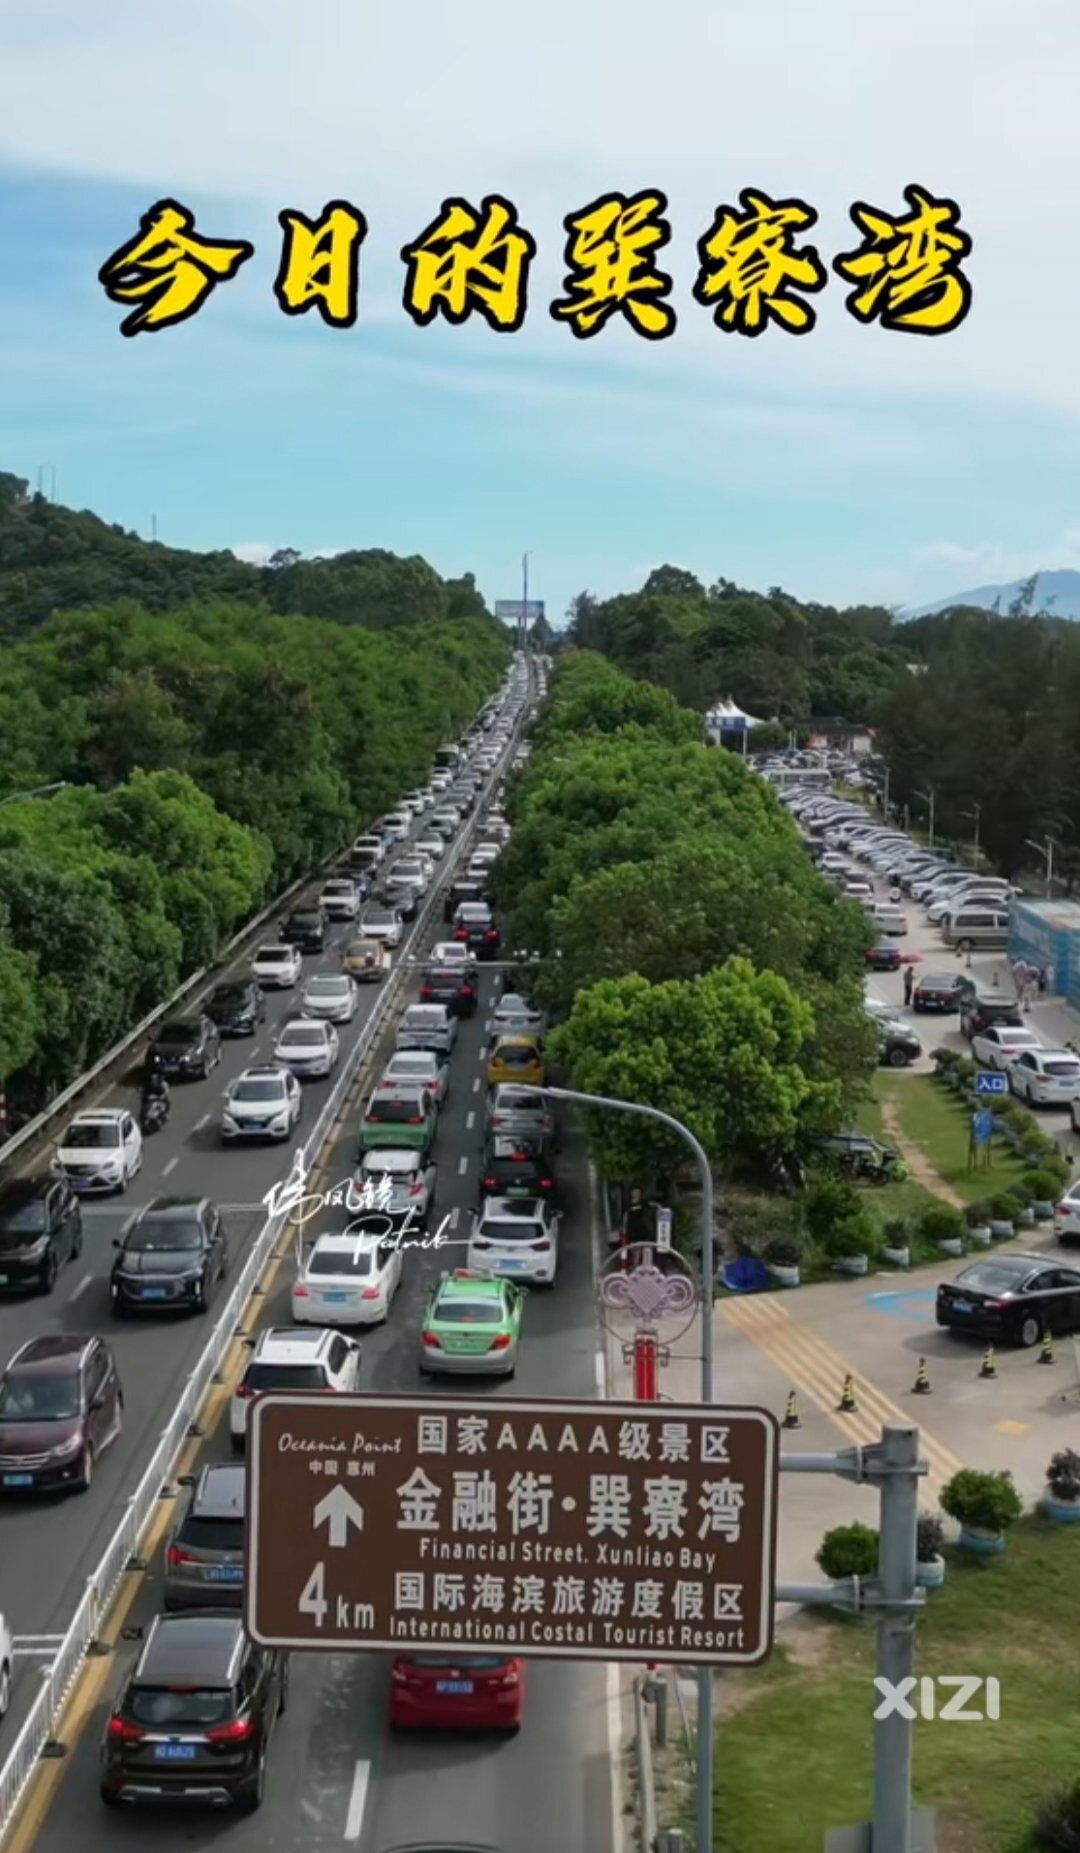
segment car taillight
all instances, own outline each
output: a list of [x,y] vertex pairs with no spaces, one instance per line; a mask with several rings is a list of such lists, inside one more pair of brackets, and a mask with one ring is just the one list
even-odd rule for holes
[[545,1252],[550,1250],[552,1245],[548,1239],[543,1241],[535,1242],[530,1245],[533,1250],[537,1252]]
[[409,1192],[410,1196],[417,1196],[423,1193],[425,1186],[423,1180],[417,1180],[410,1185]]
[[467,940],[469,935],[467,928],[457,928],[454,932],[454,940]]
[[424,985],[420,988],[419,996],[422,1002],[429,1000],[433,997],[434,993],[431,987]]
[[1055,1213],[1057,1216],[1068,1217],[1071,1213],[1071,1205],[1061,1203],[1055,1206]]
[[1003,1311],[1007,1309],[1010,1303],[1009,1299],[991,1299],[984,1302],[985,1309],[990,1310]]
[[209,1742],[237,1742],[245,1740],[253,1734],[254,1724],[251,1719],[238,1719],[227,1723],[211,1727],[205,1731],[204,1735]]
[[255,1393],[253,1389],[245,1384],[241,1384],[237,1388],[235,1393],[238,1398],[244,1400],[248,1400],[252,1398]]
[[498,929],[491,928],[487,930],[484,937],[489,941],[498,939],[499,935]]
[[371,1301],[379,1299],[381,1289],[370,1287],[363,1290],[360,1297],[365,1301]]
[[293,1298],[309,1297],[309,1290],[307,1286],[301,1283],[296,1283],[293,1288]]
[[539,1181],[539,1188],[542,1190],[551,1190],[554,1186],[553,1179],[549,1178],[541,1178]]
[[176,1546],[170,1546],[167,1553],[167,1564],[170,1569],[174,1569],[195,1560],[182,1549]]
[[482,1189],[486,1191],[494,1193],[497,1188],[497,1182],[493,1177],[487,1176],[482,1179]]
[[131,1742],[141,1741],[145,1734],[142,1728],[118,1717],[114,1717],[109,1720],[107,1731],[108,1737],[113,1740]]
[[433,1333],[425,1333],[423,1339],[424,1345],[429,1348],[434,1349],[440,1349],[441,1345],[440,1340]]
[[493,1351],[503,1350],[509,1347],[510,1340],[509,1336],[505,1334],[501,1334],[492,1339],[489,1349]]

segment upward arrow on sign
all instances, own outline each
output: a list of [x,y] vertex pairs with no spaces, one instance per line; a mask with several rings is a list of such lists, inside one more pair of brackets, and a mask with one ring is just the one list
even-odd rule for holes
[[328,1540],[331,1548],[343,1548],[347,1542],[350,1523],[360,1532],[363,1528],[364,1513],[361,1506],[343,1486],[337,1485],[315,1506],[313,1514],[313,1525],[316,1530],[324,1523],[328,1525]]

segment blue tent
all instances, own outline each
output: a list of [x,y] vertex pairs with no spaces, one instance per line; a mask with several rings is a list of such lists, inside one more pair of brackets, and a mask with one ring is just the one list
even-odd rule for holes
[[761,1261],[753,1257],[741,1257],[724,1265],[721,1271],[721,1281],[724,1287],[733,1292],[748,1293],[759,1291],[771,1284],[768,1270]]

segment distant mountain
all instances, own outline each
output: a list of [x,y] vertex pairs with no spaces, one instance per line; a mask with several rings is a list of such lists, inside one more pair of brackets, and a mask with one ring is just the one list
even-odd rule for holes
[[[1067,569],[1040,573],[1035,576],[1034,595],[1027,608],[1032,614],[1047,615],[1072,620],[1080,620],[1080,571]],[[934,615],[959,607],[997,609],[1006,616],[1010,607],[1025,591],[1030,581],[1018,580],[1007,584],[986,586],[952,595],[947,598],[915,608],[904,609],[901,615],[902,620]]]

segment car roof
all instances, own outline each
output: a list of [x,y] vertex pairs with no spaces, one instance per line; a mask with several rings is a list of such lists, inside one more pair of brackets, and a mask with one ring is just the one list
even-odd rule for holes
[[178,1682],[186,1686],[220,1686],[234,1683],[245,1644],[243,1621],[239,1615],[195,1613],[155,1617],[133,1676],[133,1684],[144,1685]]
[[328,1328],[290,1328],[266,1328],[260,1336],[251,1361],[263,1362],[272,1358],[274,1362],[307,1364],[327,1349],[337,1334]]
[[387,1147],[383,1148],[371,1147],[363,1155],[360,1169],[375,1172],[380,1170],[386,1172],[420,1169],[422,1155],[416,1148]]
[[235,1518],[244,1516],[245,1502],[246,1470],[243,1464],[227,1462],[216,1462],[205,1467],[196,1485],[190,1510],[201,1517]]
[[356,1251],[369,1252],[378,1249],[384,1237],[378,1232],[333,1231],[321,1234],[316,1240],[307,1261],[308,1265],[314,1253],[337,1255],[342,1254],[353,1255]]
[[534,1034],[515,1034],[500,1035],[496,1042],[493,1054],[497,1055],[499,1050],[521,1048],[535,1051],[539,1045]]
[[534,1220],[544,1211],[544,1205],[541,1199],[514,1198],[493,1196],[484,1203],[480,1212],[481,1221],[494,1221]]
[[81,1111],[74,1114],[71,1124],[95,1124],[102,1123],[113,1124],[128,1115],[128,1108],[103,1108]]
[[290,1077],[287,1070],[275,1064],[265,1064],[252,1066],[242,1071],[230,1085],[230,1090],[242,1081],[253,1079],[274,1079],[286,1086]]
[[295,948],[286,944],[274,943],[261,946],[254,956],[256,960],[261,958],[276,957],[293,957],[295,953]]
[[161,1219],[181,1221],[189,1218],[192,1212],[197,1212],[208,1206],[209,1201],[206,1197],[192,1196],[173,1196],[164,1195],[154,1198],[142,1209],[137,1213],[136,1221],[141,1222],[151,1216]]
[[504,1296],[505,1282],[497,1277],[484,1275],[466,1270],[442,1276],[437,1287],[437,1299],[463,1299],[486,1298],[501,1300]]
[[281,1032],[282,1036],[295,1029],[317,1030],[321,1033],[328,1033],[329,1026],[319,1018],[310,1018],[301,1014],[291,1017],[282,1027]]
[[41,1335],[28,1341],[10,1360],[7,1371],[47,1371],[51,1374],[65,1370],[74,1375],[86,1350],[96,1341],[87,1334],[56,1333]]
[[391,1098],[408,1100],[428,1095],[431,1091],[426,1082],[404,1078],[379,1081],[371,1097],[386,1096]]

